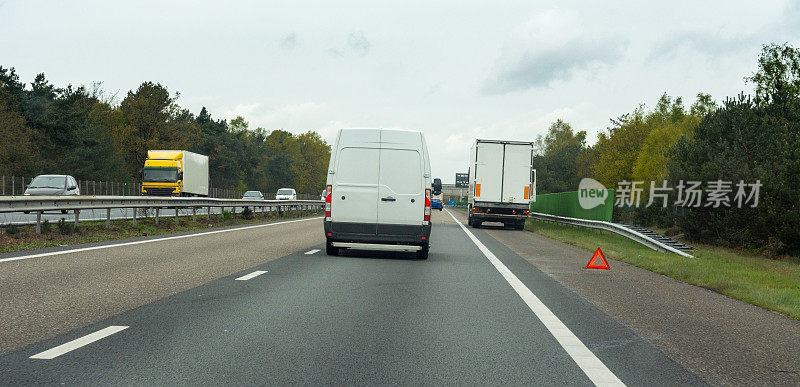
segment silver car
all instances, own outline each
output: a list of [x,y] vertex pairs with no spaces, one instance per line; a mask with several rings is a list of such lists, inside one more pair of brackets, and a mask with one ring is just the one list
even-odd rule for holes
[[75,178],[69,175],[37,175],[26,188],[23,195],[29,196],[34,195],[62,196],[63,195],[80,195],[80,190],[77,182]]
[[243,196],[242,199],[255,200],[264,200],[264,196],[262,192],[258,191],[246,191]]

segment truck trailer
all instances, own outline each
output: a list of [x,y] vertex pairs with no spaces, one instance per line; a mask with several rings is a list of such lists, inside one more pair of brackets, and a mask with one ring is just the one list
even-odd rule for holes
[[529,142],[477,139],[470,149],[468,212],[468,225],[478,229],[483,222],[501,222],[506,226],[511,226],[519,230],[524,228],[525,221],[530,213],[530,202],[535,200],[535,181],[536,172],[533,166],[533,143]]
[[142,186],[141,191],[142,195],[173,196],[209,196],[209,165],[207,156],[183,150],[149,150],[142,171]]

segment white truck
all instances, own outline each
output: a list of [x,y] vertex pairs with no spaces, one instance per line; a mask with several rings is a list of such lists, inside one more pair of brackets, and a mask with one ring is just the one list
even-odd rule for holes
[[533,155],[533,143],[529,142],[477,139],[470,150],[468,212],[468,224],[475,228],[479,228],[483,222],[501,222],[506,226],[511,226],[519,230],[524,228],[525,221],[530,213],[530,202],[535,200],[535,182],[536,172],[532,165]]

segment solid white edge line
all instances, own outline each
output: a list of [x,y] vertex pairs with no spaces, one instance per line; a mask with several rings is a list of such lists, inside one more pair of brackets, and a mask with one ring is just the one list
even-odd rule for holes
[[117,326],[113,325],[108,327],[68,342],[29,357],[32,359],[52,359],[59,356],[94,342],[128,328],[130,326]]
[[304,253],[305,255],[309,255],[314,254],[320,251],[319,249],[314,249]]
[[563,323],[535,294],[523,284],[513,272],[509,269],[481,242],[448,210],[445,210],[461,228],[534,313],[564,349],[595,385],[609,385],[624,386],[623,382],[612,373]]
[[321,219],[322,217],[309,218],[294,220],[248,226],[234,228],[230,229],[216,230],[192,234],[167,237],[154,239],[150,239],[123,243],[111,244],[82,248],[72,249],[14,257],[0,259],[0,263],[42,257],[66,254],[87,251],[126,246],[164,241],[202,236],[206,235],[265,227],[317,219]]
[[266,273],[269,271],[264,271],[258,270],[260,271],[255,271],[251,273],[240,277],[235,279],[236,280],[245,281],[253,278]]

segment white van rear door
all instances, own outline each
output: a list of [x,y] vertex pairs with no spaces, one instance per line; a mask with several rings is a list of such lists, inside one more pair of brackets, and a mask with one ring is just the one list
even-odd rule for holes
[[380,148],[379,150],[379,132],[363,130],[357,133],[359,139],[339,138],[342,145],[338,150],[333,178],[332,207],[332,220],[336,229],[336,223],[352,223],[371,224],[370,229],[360,229],[356,232],[373,234],[377,231],[374,226],[377,221],[377,210]]
[[423,158],[421,151],[422,143],[421,137],[419,132],[383,130],[381,135],[380,170],[378,212],[379,233],[402,233],[404,229],[392,229],[386,225],[422,225],[424,214],[425,196]]
[[530,189],[532,148],[530,145],[516,144],[506,144],[503,169],[503,179],[502,202],[509,203],[525,204],[529,203]]
[[503,174],[503,143],[478,142],[476,150],[476,164],[472,166],[475,172],[475,181],[471,182],[473,185],[473,195],[475,201],[492,202],[501,202],[501,189]]

